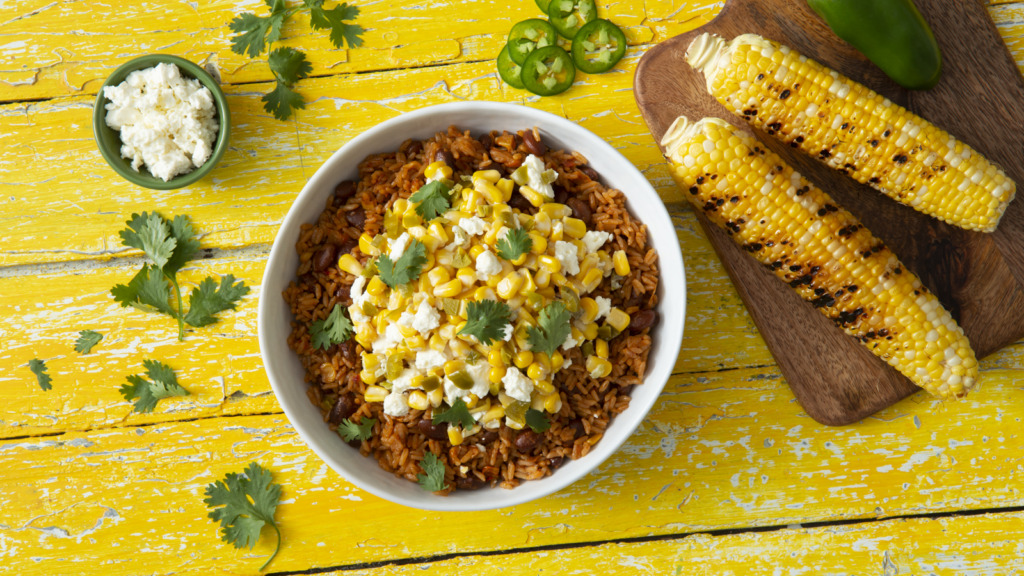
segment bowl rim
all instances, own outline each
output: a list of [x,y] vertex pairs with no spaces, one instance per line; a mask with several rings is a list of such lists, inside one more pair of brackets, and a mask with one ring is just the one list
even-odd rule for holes
[[[104,159],[117,174],[129,182],[149,189],[168,190],[184,187],[194,183],[206,176],[215,166],[227,150],[230,134],[230,110],[225,96],[218,82],[204,69],[196,63],[176,55],[159,53],[145,55],[134,58],[122,64],[109,75],[99,89],[94,103],[92,124],[95,143]],[[195,79],[211,91],[217,112],[218,132],[210,157],[203,165],[185,174],[179,175],[166,182],[152,175],[145,169],[137,171],[126,165],[118,150],[112,150],[106,143],[101,135],[103,131],[108,130],[119,133],[106,125],[105,120],[107,99],[104,94],[104,87],[119,85],[131,72],[148,68],[160,63],[175,64],[184,75]]]
[[[585,128],[563,117],[523,105],[482,101],[464,101],[429,106],[401,114],[371,127],[348,141],[323,162],[296,197],[282,221],[269,254],[263,277],[258,305],[257,332],[264,368],[278,402],[305,445],[348,482],[384,500],[418,509],[444,511],[478,511],[509,507],[544,497],[559,491],[595,471],[631,437],[659,398],[671,374],[681,348],[686,311],[686,288],[683,258],[677,241],[673,243],[675,249],[658,248],[659,291],[663,291],[659,309],[665,301],[668,291],[664,284],[666,266],[677,272],[679,286],[672,285],[672,298],[678,301],[678,317],[660,319],[657,347],[668,345],[666,350],[659,350],[660,382],[652,379],[654,362],[650,359],[643,384],[651,389],[657,388],[632,422],[622,422],[625,412],[616,416],[609,428],[625,426],[616,437],[605,436],[586,457],[579,460],[586,463],[571,471],[563,468],[545,478],[526,482],[515,489],[485,488],[490,491],[501,490],[501,498],[493,498],[480,503],[458,499],[459,491],[445,498],[423,491],[423,498],[411,498],[347,474],[344,465],[330,454],[334,447],[320,444],[310,429],[314,426],[327,426],[322,420],[306,422],[284,392],[284,386],[296,383],[279,381],[269,351],[273,347],[288,346],[280,333],[272,342],[267,325],[272,299],[281,298],[271,285],[275,280],[269,272],[282,267],[288,251],[294,251],[302,221],[296,208],[322,196],[326,197],[337,183],[324,181],[331,167],[350,154],[359,155],[359,162],[374,151],[367,147],[378,135],[407,126],[416,129],[427,125],[434,126],[434,132],[445,130],[450,122],[432,119],[450,112],[484,115],[501,111],[523,114],[527,121],[562,139],[587,138],[592,146],[620,159],[631,177],[646,185],[642,190],[623,191],[629,203],[631,194],[657,201],[652,207],[645,206],[641,221],[650,229],[652,222],[658,221],[658,227],[674,232],[675,228],[664,204],[651,184],[635,166],[608,142]],[[368,466],[374,466],[383,474],[392,475],[378,467],[376,461],[360,455]],[[627,412],[634,408],[635,391]],[[636,205],[637,197],[631,211],[639,216]],[[289,278],[284,281],[286,286],[295,271],[288,271]]]

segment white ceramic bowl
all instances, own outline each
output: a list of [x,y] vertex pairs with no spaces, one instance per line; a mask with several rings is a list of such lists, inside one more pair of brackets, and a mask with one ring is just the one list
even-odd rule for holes
[[[386,500],[417,508],[448,511],[482,510],[512,506],[556,492],[594,470],[626,441],[655,403],[671,373],[681,345],[686,301],[684,268],[676,233],[664,205],[647,180],[627,159],[595,134],[561,117],[524,106],[489,102],[461,102],[434,106],[407,113],[373,127],[344,145],[317,170],[293,203],[278,232],[264,274],[258,313],[258,337],[265,368],[276,397],[301,438],[331,467],[355,485]],[[369,154],[394,151],[408,138],[427,139],[452,124],[478,135],[494,129],[513,131],[537,126],[548,147],[580,151],[600,174],[606,185],[625,192],[631,211],[647,225],[651,242],[659,254],[660,276],[658,309],[660,321],[655,330],[644,383],[633,390],[629,409],[615,417],[601,440],[585,458],[568,461],[545,479],[524,482],[516,489],[488,488],[472,491],[457,491],[447,497],[436,496],[417,485],[382,470],[374,459],[363,457],[324,424],[319,409],[308,400],[302,364],[286,343],[292,316],[281,294],[295,276],[298,260],[295,246],[302,223],[314,223],[338,182],[357,179],[357,167]]]

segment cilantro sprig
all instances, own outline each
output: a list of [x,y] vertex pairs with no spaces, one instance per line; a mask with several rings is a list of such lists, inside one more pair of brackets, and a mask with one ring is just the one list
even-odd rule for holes
[[364,418],[360,423],[356,423],[345,417],[338,426],[337,432],[345,442],[349,442],[356,440],[364,441],[369,439],[372,435],[372,429],[376,423],[376,419],[370,418]]
[[426,261],[426,246],[413,238],[397,261],[393,261],[387,254],[383,254],[377,258],[376,263],[381,279],[386,285],[393,289],[414,280],[419,276]]
[[168,365],[158,361],[144,360],[143,364],[151,381],[140,375],[131,375],[127,376],[128,383],[121,385],[120,392],[127,401],[135,400],[134,411],[141,413],[152,412],[159,400],[166,398],[178,396],[186,396],[191,394],[179,384],[173,370]]
[[312,323],[309,330],[314,348],[325,350],[348,339],[353,334],[353,324],[344,314],[342,304],[336,304],[326,319],[316,321]]
[[451,205],[450,194],[450,188],[444,183],[440,181],[433,181],[426,184],[408,198],[411,203],[419,203],[415,206],[415,210],[418,215],[428,222],[447,212]]
[[[123,307],[131,306],[141,310],[166,314],[177,320],[179,328],[178,340],[183,340],[185,323],[196,328],[216,322],[216,313],[235,308],[236,304],[251,290],[241,281],[236,282],[232,274],[223,276],[219,284],[209,277],[192,290],[189,299],[189,310],[185,312],[176,273],[199,251],[199,242],[187,216],[180,215],[169,221],[157,212],[133,215],[120,235],[124,245],[142,250],[150,261],[126,284],[119,284],[112,288],[111,293],[116,301]],[[172,288],[176,306],[172,305]]]
[[507,304],[492,299],[485,299],[478,301],[472,301],[467,303],[467,315],[468,319],[465,325],[458,333],[475,336],[485,346],[503,338],[505,327],[509,322],[511,312]]
[[36,376],[38,384],[43,391],[48,391],[52,389],[52,380],[47,372],[47,368],[44,361],[39,359],[34,358],[29,361],[29,368]]
[[525,413],[525,422],[535,433],[542,433],[546,431],[550,428],[550,423],[546,415],[542,412],[531,408]]
[[441,423],[458,424],[464,428],[468,428],[474,425],[475,421],[464,401],[460,398],[455,398],[449,409],[433,414],[432,423],[436,425]]
[[74,348],[76,352],[84,355],[89,353],[93,347],[101,341],[103,337],[101,334],[92,330],[82,330],[79,334],[79,338],[76,340]]
[[531,345],[532,349],[544,352],[549,355],[553,354],[565,341],[571,331],[570,321],[571,315],[561,301],[553,301],[543,308],[540,313],[538,319],[539,327],[528,326],[528,341]]
[[444,482],[445,469],[445,465],[436,455],[431,452],[427,451],[419,464],[425,473],[417,475],[417,481],[423,489],[432,492],[440,491],[447,487]]
[[261,573],[274,558],[280,549],[281,541],[281,533],[274,517],[281,493],[281,485],[272,482],[272,474],[254,461],[246,467],[243,474],[227,473],[224,479],[208,485],[205,491],[207,497],[203,500],[211,510],[208,517],[221,523],[221,539],[237,548],[247,547],[251,550],[260,536],[260,532],[264,525],[270,525],[277,534],[277,544],[273,553],[259,569]]
[[529,236],[526,230],[519,228],[510,230],[496,245],[498,256],[510,261],[515,260],[532,249],[533,241]]
[[[262,17],[249,12],[238,15],[230,22],[230,29],[237,34],[232,37],[231,50],[238,54],[255,58],[280,40],[285,22],[293,15],[301,10],[308,10],[310,14],[310,27],[315,30],[328,29],[331,43],[337,48],[361,46],[362,42],[361,35],[364,31],[362,27],[345,22],[355,20],[360,10],[343,2],[330,9],[323,8],[323,0],[303,0],[302,4],[289,8],[285,0],[264,0],[271,12],[268,16]],[[273,49],[268,56],[268,64],[276,82],[275,89],[261,97],[266,110],[282,121],[288,119],[295,109],[305,109],[305,99],[292,88],[299,80],[308,77],[313,68],[302,51],[288,47]]]

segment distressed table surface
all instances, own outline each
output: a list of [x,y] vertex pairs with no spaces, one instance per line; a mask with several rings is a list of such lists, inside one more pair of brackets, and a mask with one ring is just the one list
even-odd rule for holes
[[[269,571],[341,574],[564,573],[791,574],[1005,574],[1024,571],[1024,432],[1024,340],[982,360],[982,387],[964,401],[942,404],[920,393],[856,425],[832,429],[813,422],[797,404],[689,209],[673,185],[632,98],[632,75],[639,57],[653,45],[711,20],[722,6],[710,0],[629,0],[599,4],[601,13],[624,27],[632,47],[612,74],[584,76],[563,96],[537,99],[501,84],[492,64],[512,23],[540,14],[532,2],[359,2],[365,45],[341,51],[300,21],[289,24],[283,44],[303,48],[314,65],[313,76],[299,84],[310,105],[290,122],[278,122],[263,111],[260,100],[272,77],[265,65],[230,52],[228,23],[238,11],[265,11],[262,1],[120,3],[28,0],[0,4],[0,322],[0,574],[253,574],[274,547],[269,533],[249,552],[222,543],[202,501],[205,485],[256,460],[271,470],[284,489],[277,515],[285,541]],[[550,497],[507,510],[453,514],[423,512],[392,505],[346,483],[306,448],[279,409],[262,370],[255,333],[258,289],[216,325],[190,331],[181,343],[171,320],[117,307],[108,289],[129,279],[142,260],[116,236],[132,211],[190,215],[202,235],[203,256],[181,274],[186,284],[229,272],[257,288],[277,226],[306,179],[339,145],[382,120],[424,105],[469,99],[515,102],[561,114],[604,137],[646,173],[670,208],[687,265],[689,296],[686,335],[673,376],[657,406],[626,445],[589,477]],[[232,146],[210,177],[187,189],[154,193],[116,178],[93,145],[90,120],[96,89],[115,67],[137,54],[159,50],[218,68],[233,114]],[[117,388],[150,357],[171,364],[192,396],[162,401],[152,414],[133,414]],[[1016,61],[1024,68],[1024,2],[989,0],[986,6]],[[93,353],[82,357],[71,348],[83,328],[106,335]],[[26,364],[33,358],[45,359],[54,385],[42,392]]]

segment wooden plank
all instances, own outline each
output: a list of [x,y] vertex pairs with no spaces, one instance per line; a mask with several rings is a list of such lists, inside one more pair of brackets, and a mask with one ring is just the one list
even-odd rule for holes
[[[704,76],[684,62],[685,50],[696,35],[707,31],[727,38],[755,30],[826,64],[923,114],[1000,163],[1015,180],[1024,182],[1024,143],[1019,130],[1024,121],[1016,103],[1024,98],[1024,85],[984,9],[977,4],[932,0],[920,6],[941,40],[944,57],[944,80],[932,91],[910,93],[897,87],[851,47],[840,42],[805,4],[767,0],[732,0],[712,23],[667,41],[646,54],[636,76],[636,99],[654,135],[658,140],[676,117],[720,117],[746,128],[745,124],[707,94]],[[789,148],[786,144],[762,135],[763,141],[862,220],[879,237],[932,289],[959,321],[980,357],[1024,336],[1024,236],[1019,231],[1024,220],[1024,203],[1012,203],[999,230],[990,235],[966,232],[904,207]],[[703,224],[803,407],[819,422],[836,425],[854,422],[916,391],[915,385],[815,311],[700,215]],[[982,98],[962,86],[999,85]]]

